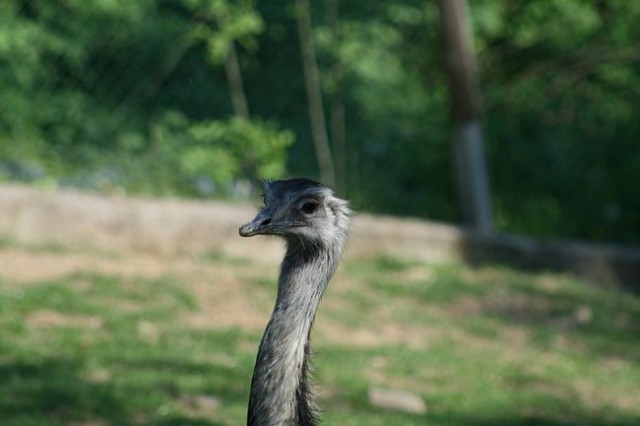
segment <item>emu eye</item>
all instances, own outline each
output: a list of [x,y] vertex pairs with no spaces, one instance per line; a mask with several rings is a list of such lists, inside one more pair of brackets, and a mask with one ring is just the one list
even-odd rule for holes
[[318,210],[319,204],[316,200],[310,200],[305,202],[301,205],[300,210],[305,214],[309,215],[314,213]]

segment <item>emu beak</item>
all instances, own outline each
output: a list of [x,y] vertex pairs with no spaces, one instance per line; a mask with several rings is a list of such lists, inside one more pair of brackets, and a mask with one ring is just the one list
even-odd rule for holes
[[264,234],[268,230],[268,226],[272,221],[271,216],[268,211],[263,211],[258,214],[252,221],[244,225],[239,228],[239,232],[240,236],[248,237],[260,234]]

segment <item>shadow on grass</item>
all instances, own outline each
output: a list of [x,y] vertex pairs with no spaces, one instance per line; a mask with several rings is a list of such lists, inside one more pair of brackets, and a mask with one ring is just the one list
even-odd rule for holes
[[539,345],[546,346],[559,336],[571,338],[578,342],[583,351],[602,356],[612,356],[635,361],[640,355],[640,298],[630,293],[590,286],[579,280],[566,275],[520,272],[507,267],[492,265],[480,266],[471,274],[465,273],[465,268],[454,265],[445,265],[432,268],[433,276],[416,280],[406,279],[400,273],[396,276],[382,273],[388,270],[396,272],[411,269],[411,264],[391,263],[385,258],[364,265],[378,274],[366,271],[368,281],[375,290],[382,291],[391,297],[401,297],[419,301],[427,305],[433,304],[448,308],[465,318],[461,325],[475,331],[490,335],[494,329],[491,320],[528,329]]
[[518,417],[496,416],[497,417],[482,418],[458,417],[454,418],[448,417],[440,420],[436,417],[429,417],[427,424],[446,424],[452,426],[493,426],[497,425],[504,426],[600,426],[604,425],[611,426],[633,426],[638,424],[638,419],[632,419],[612,422],[602,417],[594,417],[577,421],[566,421],[544,416]]
[[525,282],[514,273],[511,278],[507,284],[480,298],[481,306],[479,313],[484,316],[528,328],[533,331],[539,344],[546,345],[551,343],[559,336],[569,337],[579,340],[580,346],[590,353],[603,356],[613,356],[630,360],[637,360],[640,355],[640,311],[640,299],[628,293],[587,287],[575,282],[567,282],[556,286],[552,291],[534,282]]
[[[505,407],[505,411],[492,413],[482,408],[478,414],[463,413],[454,411],[439,411],[435,408],[429,408],[427,414],[417,415],[376,409],[365,403],[354,403],[345,418],[373,418],[377,420],[384,419],[385,424],[393,425],[398,424],[409,426],[414,425],[481,426],[620,426],[634,426],[639,424],[640,419],[636,416],[625,416],[618,412],[610,413],[588,413],[578,406],[568,409],[547,410],[539,409],[535,413],[536,407],[529,407],[531,412],[527,412],[527,408],[521,408],[519,412],[514,412]],[[327,417],[331,417],[331,412],[326,412]],[[327,421],[327,425],[335,423]],[[379,421],[374,424],[383,424]],[[335,418],[340,420],[339,415]]]
[[67,359],[49,358],[35,361],[10,361],[0,362],[0,412],[1,424],[17,426],[26,425],[67,425],[71,424],[84,425],[116,424],[121,425],[136,425],[140,424],[164,426],[176,425],[189,426],[215,426],[223,424],[172,412],[163,413],[153,406],[158,398],[148,397],[149,390],[135,385],[93,382],[84,377],[78,362]]
[[640,296],[640,250],[636,247],[630,247],[566,240],[541,240],[506,234],[486,236],[467,233],[460,245],[460,250],[465,262],[471,265],[493,264],[498,263],[530,271],[546,271],[569,272],[600,288],[623,290]]

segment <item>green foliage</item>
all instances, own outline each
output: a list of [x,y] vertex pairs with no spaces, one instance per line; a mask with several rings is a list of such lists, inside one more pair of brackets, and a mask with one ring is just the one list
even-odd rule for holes
[[[124,151],[128,154],[141,148],[146,152],[141,161],[137,155],[132,163],[125,158],[116,159],[116,164],[123,164],[122,175],[131,179],[126,185],[142,192],[161,193],[172,193],[176,190],[187,194],[205,196],[214,193],[219,196],[234,196],[232,183],[241,178],[255,181],[270,178],[280,178],[284,173],[287,147],[293,142],[292,132],[278,130],[274,123],[255,120],[251,121],[236,117],[225,121],[202,121],[191,123],[179,113],[168,113],[152,125],[150,146],[145,146],[142,138],[131,135],[123,142],[126,147]],[[145,186],[136,188],[136,184]]]
[[[0,84],[7,101],[0,117],[0,153],[12,176],[33,179],[54,176],[62,182],[91,188],[104,189],[122,186],[130,190],[158,194],[229,195],[232,183],[241,179],[277,178],[284,174],[285,150],[293,141],[293,135],[267,120],[248,121],[235,118],[224,120],[203,119],[201,110],[187,118],[184,103],[165,106],[163,98],[154,96],[161,84],[168,93],[184,83],[178,78],[174,83],[166,73],[177,72],[171,58],[161,56],[169,44],[177,39],[173,54],[185,56],[188,49],[205,39],[211,62],[226,52],[211,50],[236,38],[248,47],[251,35],[261,31],[262,22],[249,3],[234,6],[225,2],[187,2],[198,14],[215,13],[215,18],[224,23],[223,31],[179,20],[180,9],[172,9],[173,15],[166,16],[159,2],[96,1],[70,2],[64,7],[55,3],[37,2],[30,5],[17,1],[3,2],[5,25],[0,28],[0,60],[7,65],[0,68]],[[194,86],[202,84],[202,78],[191,78]],[[157,64],[158,71],[148,77],[149,71]],[[101,32],[112,34],[106,41]],[[201,62],[200,69],[207,70],[208,66]],[[118,79],[104,73],[115,73]]]
[[255,1],[247,0],[236,2],[231,2],[224,0],[182,0],[201,23],[193,28],[193,35],[196,40],[201,40],[206,43],[208,58],[214,64],[223,64],[228,53],[229,43],[237,41],[245,48],[255,49],[257,44],[254,36],[264,31],[264,23],[260,16],[255,9]]
[[[284,173],[286,150],[293,141],[293,133],[284,131],[279,131],[273,123],[247,120],[237,117],[225,122],[211,121],[197,124],[189,127],[189,134],[192,138],[195,146],[185,153],[185,168],[195,174],[200,173],[219,173],[223,175],[218,178],[211,174],[212,180],[219,183],[231,181],[230,177],[241,176],[254,180],[281,177]],[[219,156],[225,155],[223,160]]]
[[451,221],[455,216],[453,189],[450,180],[447,129],[446,89],[433,50],[428,47],[438,45],[437,32],[429,24],[423,5],[416,2],[381,6],[373,12],[345,11],[346,18],[342,19],[335,30],[326,25],[317,25],[318,45],[328,62],[336,63],[340,72],[337,78],[329,66],[325,74],[325,85],[329,93],[342,90],[348,110],[349,129],[356,154],[348,163],[352,179],[360,185],[350,196],[357,206],[362,205],[379,212],[427,217]]
[[640,64],[633,43],[640,34],[631,17],[640,18],[640,7],[635,3],[617,4],[576,0],[568,1],[539,0],[516,6],[508,1],[474,3],[472,11],[476,12],[481,76],[486,107],[486,133],[488,139],[499,220],[502,229],[546,236],[558,235],[596,239],[612,239],[629,242],[637,241],[638,237],[631,229],[639,224],[640,199],[631,182],[639,178],[628,173],[630,162],[638,161],[640,150],[634,140],[638,139],[640,129],[632,117],[640,115]]
[[[83,1],[3,0],[0,9],[0,178],[47,181],[106,190],[116,188],[145,193],[197,195],[193,179],[215,185],[214,196],[228,195],[233,182],[292,174],[318,176],[311,136],[294,9],[289,1],[171,0],[87,0]],[[631,243],[640,241],[640,194],[634,186],[640,179],[640,124],[640,62],[638,54],[640,3],[634,1],[562,0],[481,0],[469,2],[483,104],[483,128],[487,146],[498,230],[541,236],[573,237]],[[312,18],[328,126],[337,169],[346,171],[342,187],[357,209],[454,221],[459,217],[450,164],[448,109],[436,2],[408,0],[401,2],[313,2]],[[226,68],[231,45],[235,48],[251,116],[249,123],[234,119]],[[344,111],[344,143],[340,142],[340,111]]]

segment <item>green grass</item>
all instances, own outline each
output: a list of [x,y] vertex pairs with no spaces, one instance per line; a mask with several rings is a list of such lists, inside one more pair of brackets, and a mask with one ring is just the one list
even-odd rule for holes
[[[587,286],[567,276],[552,274],[526,274],[495,266],[472,270],[459,265],[432,266],[384,258],[345,263],[329,290],[318,316],[314,338],[314,379],[320,388],[323,425],[640,425],[640,300],[630,295],[608,292]],[[248,389],[260,332],[237,327],[201,329],[190,327],[183,317],[208,309],[182,276],[124,278],[83,272],[31,283],[0,282],[0,425],[233,425],[244,424]],[[409,390],[423,397],[428,407],[426,414],[416,415],[378,409],[369,404],[366,393],[372,386]],[[242,297],[255,298],[269,310],[264,293],[275,294],[274,279],[247,278],[243,271],[237,274],[250,290]],[[245,270],[253,265],[210,253],[202,257],[208,264]],[[215,406],[201,406],[193,402],[204,395],[215,398]],[[356,332],[369,329],[370,340],[359,341]],[[338,332],[327,326],[330,322],[340,328]]]

